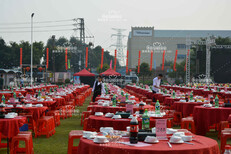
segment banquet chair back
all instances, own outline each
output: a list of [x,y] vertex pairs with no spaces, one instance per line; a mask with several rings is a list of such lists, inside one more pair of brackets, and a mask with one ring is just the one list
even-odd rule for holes
[[221,154],[225,153],[224,152],[225,146],[228,138],[229,140],[231,137],[231,129],[230,128],[228,129],[222,130],[221,133],[221,142],[220,146]]
[[[185,117],[187,118],[182,118],[181,123],[181,129],[186,129],[190,131],[195,134],[196,132],[195,130],[195,126],[194,122],[193,117]],[[191,128],[188,127],[191,126]]]
[[81,130],[73,130],[69,133],[68,146],[68,154],[77,154],[78,146],[74,146],[73,143],[74,143],[74,139],[80,139],[82,137],[83,133],[83,131]]
[[[19,152],[22,153],[22,152],[28,154],[33,154],[34,152],[33,148],[32,133],[28,131],[24,131],[22,132],[21,132],[17,135],[12,138],[11,146],[10,151],[11,154],[15,154]],[[19,147],[19,143],[20,141],[24,141],[25,143],[25,147],[23,148]]]
[[0,132],[0,149],[3,148],[7,148],[7,143],[1,143],[2,135]]
[[84,123],[83,130],[87,131],[85,130],[89,129],[87,128],[88,122],[88,118],[86,118],[84,119]]
[[81,117],[81,127],[83,125],[84,119],[88,118],[90,116],[91,112],[92,111],[83,111]]

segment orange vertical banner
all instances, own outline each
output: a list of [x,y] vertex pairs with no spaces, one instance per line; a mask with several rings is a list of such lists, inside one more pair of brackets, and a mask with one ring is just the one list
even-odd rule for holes
[[140,72],[140,63],[141,51],[139,51],[138,64],[138,70],[137,71],[139,75]]
[[86,55],[85,64],[85,68],[87,68],[88,64],[88,47],[86,47]]
[[189,55],[190,50],[188,50],[186,60],[184,71],[186,71],[187,64]]
[[176,64],[177,58],[178,50],[176,50],[175,55],[174,63],[173,70],[176,71]]
[[153,51],[151,51],[150,64],[150,71],[152,71],[152,67],[153,57]]
[[68,69],[67,60],[67,49],[66,47],[65,54],[65,61],[66,71]]
[[128,59],[129,51],[127,50],[126,63],[126,74],[128,74]]
[[22,69],[22,48],[20,48],[20,66]]
[[164,70],[164,66],[165,58],[165,49],[163,52],[162,65],[162,70]]
[[48,70],[49,62],[49,48],[47,48],[46,53],[46,66]]
[[103,63],[104,53],[104,49],[102,47],[101,56],[101,70],[103,67]]
[[115,50],[115,54],[114,65],[114,69],[116,72],[116,62],[117,58],[116,60],[117,53],[117,50]]

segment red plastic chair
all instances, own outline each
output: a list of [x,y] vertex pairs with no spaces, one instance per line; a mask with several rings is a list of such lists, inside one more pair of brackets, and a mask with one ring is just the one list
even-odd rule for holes
[[218,139],[219,139],[221,135],[221,131],[225,129],[225,128],[229,128],[229,124],[228,121],[222,121],[219,123],[218,132]]
[[7,143],[1,143],[2,135],[0,132],[0,149],[3,148],[7,148]]
[[48,116],[53,116],[55,122],[55,126],[59,126],[60,124],[60,112],[57,110],[52,110],[54,111],[50,111],[45,114]]
[[38,120],[38,123],[37,136],[35,136],[35,137],[43,135],[46,135],[47,138],[55,134],[55,124],[53,116],[44,116]]
[[83,111],[81,117],[81,127],[83,124],[84,120],[90,116],[91,112],[92,111]]
[[[192,117],[185,117],[187,118],[182,118],[181,123],[181,129],[186,129],[190,131],[195,134],[196,133],[195,128],[195,126],[194,121]],[[191,130],[189,127],[191,124]]]
[[83,133],[83,131],[81,130],[73,130],[69,133],[68,146],[68,154],[77,154],[78,146],[74,146],[73,143],[74,139],[78,139],[82,137]]
[[86,118],[84,119],[84,123],[83,130],[87,131],[85,130],[89,129],[87,128],[88,122],[88,118]]
[[[11,146],[10,151],[11,154],[16,154],[18,152],[22,153],[23,152],[27,154],[32,154],[34,153],[33,148],[32,133],[30,132],[20,132],[20,133],[12,138]],[[23,148],[19,148],[19,141],[24,141],[25,143],[25,147]]]
[[181,124],[182,114],[181,112],[174,112],[173,116],[174,114],[173,124],[176,125],[180,125]]
[[228,138],[231,138],[231,129],[230,128],[228,129],[222,130],[221,133],[221,142],[220,146],[221,154],[225,153],[224,152],[225,146]]

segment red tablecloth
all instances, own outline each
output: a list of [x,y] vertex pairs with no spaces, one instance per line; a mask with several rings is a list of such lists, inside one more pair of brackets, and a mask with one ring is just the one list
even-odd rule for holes
[[11,91],[0,91],[0,101],[2,97],[4,94],[5,99],[7,100],[14,95],[13,94]]
[[177,112],[182,112],[182,116],[185,117],[190,116],[188,115],[193,114],[194,107],[196,106],[200,106],[204,104],[203,102],[175,102],[173,106],[174,110],[179,111]]
[[21,110],[23,110],[27,112],[32,113],[32,116],[35,121],[36,121],[41,117],[43,116],[45,112],[48,108],[49,107],[16,107],[16,109]]
[[65,105],[65,98],[59,97],[61,98],[54,97],[56,98],[51,98],[56,101],[57,106]]
[[206,135],[206,133],[208,129],[211,125],[219,123],[221,121],[227,121],[229,116],[230,113],[231,115],[231,108],[223,108],[225,107],[213,108],[215,107],[208,108],[200,106],[196,106],[195,108],[194,106],[193,116],[196,128],[196,130],[197,134],[202,135]]
[[[108,112],[112,113],[116,113],[118,111],[126,111],[126,107],[117,107],[119,106],[115,107],[111,107],[113,106],[108,107],[97,105],[93,105],[92,108],[92,113],[94,114],[95,112],[99,112],[108,113]],[[149,105],[145,105],[144,108],[144,109],[153,110],[154,110],[154,106]],[[134,105],[133,112],[139,111],[139,108]]]
[[39,104],[43,104],[43,106],[45,106],[49,107],[55,104],[57,102],[55,101],[41,101],[43,102],[37,101],[34,101],[30,102],[23,102],[26,104],[33,104],[34,105]]
[[96,97],[95,101],[102,100],[106,100],[110,101],[112,99],[110,98],[100,97]]
[[163,105],[164,104],[165,105],[172,106],[174,103],[175,102],[180,100],[180,98],[179,98],[165,97]]
[[[169,148],[167,141],[160,141],[159,143],[155,144],[150,144],[150,146],[140,147],[138,147],[130,146],[118,143],[97,144],[92,141],[87,139],[81,138],[80,141],[78,149],[78,154],[220,154],[218,144],[215,140],[206,137],[194,135],[194,139],[196,140],[191,142],[195,145],[183,144],[172,144],[172,148]],[[127,139],[123,138],[122,141],[126,141],[128,142],[129,141],[128,137]]]
[[23,126],[24,123],[26,123],[26,117],[25,117],[20,116],[16,117],[12,119],[4,119],[6,118],[0,119],[0,132],[5,136],[9,138],[11,138],[15,136],[19,133],[19,129],[22,125]]
[[[116,130],[126,130],[126,127],[131,125],[130,124],[131,119],[118,119],[106,118],[105,116],[99,117],[101,116],[95,116],[91,115],[88,119],[88,127],[87,127],[90,131],[93,128],[97,130],[98,132],[100,129],[100,127],[113,127],[115,131]],[[157,118],[150,118],[150,128],[155,127],[155,119],[164,119],[165,117],[161,118],[163,117],[159,117]],[[138,119],[139,123],[139,128],[142,129],[142,121],[139,117]]]

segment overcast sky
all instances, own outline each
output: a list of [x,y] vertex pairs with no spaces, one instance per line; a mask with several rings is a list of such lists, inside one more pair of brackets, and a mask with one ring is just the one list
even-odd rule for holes
[[[106,49],[113,50],[113,48],[108,48],[116,39],[111,39],[111,35],[115,32],[110,28],[121,28],[127,30],[123,33],[127,36],[132,26],[154,26],[155,29],[176,29],[199,30],[231,30],[231,22],[230,18],[231,12],[231,0],[141,0],[80,0],[4,0],[0,0],[0,37],[4,38],[8,44],[10,40],[19,42],[21,40],[30,41],[30,33],[26,32],[22,33],[7,33],[10,31],[18,32],[25,31],[30,31],[30,28],[19,28],[13,29],[16,27],[30,27],[30,24],[5,24],[7,23],[30,22],[30,16],[33,11],[35,13],[33,22],[49,21],[66,20],[84,17],[87,28],[88,28],[86,35],[94,34],[95,39],[90,39],[86,41],[93,41],[95,45],[100,45]],[[68,30],[75,28],[71,25],[75,22],[70,20],[65,22],[47,23],[38,23],[33,25],[36,26],[35,31],[47,31],[49,32],[34,32],[34,40],[46,42],[47,39],[52,35],[56,35],[56,37],[64,36],[68,38],[74,34],[74,30]],[[62,25],[63,26],[51,27],[41,27],[44,26],[55,26],[58,25]],[[62,30],[64,29],[69,29],[64,31],[49,31],[51,30]],[[15,27],[11,29],[8,27]],[[124,41],[126,44],[126,39]]]

